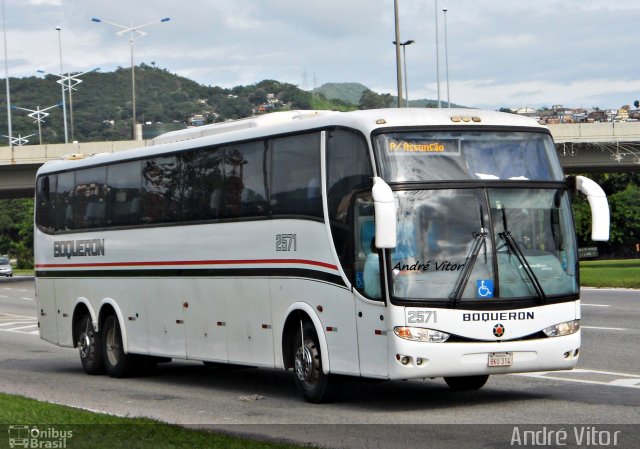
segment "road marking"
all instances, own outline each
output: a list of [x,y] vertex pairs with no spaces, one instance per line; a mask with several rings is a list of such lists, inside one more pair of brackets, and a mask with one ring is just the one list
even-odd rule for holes
[[588,304],[582,303],[581,305],[584,307],[602,307],[606,308],[611,306],[610,305],[596,304]]
[[23,297],[20,299],[32,301],[35,299],[33,298],[27,297]]
[[[33,317],[9,314],[0,314],[0,331],[33,335],[37,335],[40,333],[37,329],[38,324],[37,319]],[[37,330],[30,330],[35,328]]]
[[604,327],[586,326],[581,326],[582,329],[599,330],[604,330],[623,331],[631,331],[632,329],[625,328],[609,327]]
[[[575,369],[570,371],[548,372],[517,373],[512,375],[516,376],[543,379],[548,379],[579,383],[632,388],[640,389],[640,375],[585,369]],[[567,377],[558,375],[558,373],[565,373],[566,375],[577,374],[588,374],[605,375],[617,377],[618,379],[607,381],[599,381]]]

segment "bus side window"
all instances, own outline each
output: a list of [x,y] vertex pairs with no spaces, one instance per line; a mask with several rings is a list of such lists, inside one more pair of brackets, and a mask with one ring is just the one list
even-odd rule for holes
[[190,221],[220,218],[222,213],[223,165],[224,149],[220,148],[207,147],[196,150],[187,152],[181,156],[182,162],[182,178],[184,182],[182,188],[181,211],[183,220]]
[[320,133],[309,134],[273,139],[271,143],[272,157],[271,180],[271,210],[274,215],[300,215],[318,217],[322,217],[322,206],[319,187],[319,182],[315,181],[320,179]]
[[107,224],[112,226],[135,225],[141,223],[140,204],[141,179],[141,161],[132,161],[113,165],[108,167],[108,176],[107,178],[109,189],[107,196]]
[[97,167],[76,171],[74,193],[75,197],[74,212],[74,226],[78,229],[83,229],[101,227],[105,225],[106,195],[106,167]]
[[65,230],[71,228],[73,218],[74,198],[74,172],[66,172],[58,174],[56,193],[54,198],[55,218],[55,226],[56,230]]
[[143,182],[142,211],[143,215],[142,220],[144,224],[148,224],[170,222],[177,222],[179,217],[180,197],[180,173],[178,167],[178,161],[176,156],[166,156],[145,160],[143,164]]
[[[328,212],[334,244],[343,270],[354,284],[358,284],[355,278],[357,272],[362,272],[364,260],[353,259],[354,254],[360,254],[357,234],[361,224],[354,221],[354,197],[356,193],[370,189],[373,175],[366,141],[360,133],[345,129],[335,129],[327,133],[327,164],[328,168],[327,183],[327,192]],[[364,245],[368,249],[369,241]],[[369,219],[374,220],[372,215]],[[354,262],[356,266],[354,271]]]
[[36,190],[37,211],[36,222],[37,225],[47,232],[55,232],[55,212],[54,203],[57,180],[57,175],[54,174],[38,178]]
[[[240,144],[236,144],[225,149],[224,170],[224,189],[223,194],[224,216],[232,218],[239,217],[268,215],[268,211],[265,162],[265,145],[263,141]],[[213,192],[211,198],[212,206],[221,199],[219,193]]]

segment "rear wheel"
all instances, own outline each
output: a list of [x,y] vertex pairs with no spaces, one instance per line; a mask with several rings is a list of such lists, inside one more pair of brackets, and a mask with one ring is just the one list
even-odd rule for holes
[[457,391],[466,391],[477,390],[483,387],[486,383],[489,377],[488,375],[479,375],[477,376],[449,377],[445,377],[444,379],[447,384],[452,390]]
[[102,355],[103,351],[101,339],[101,334],[95,331],[90,314],[86,313],[80,320],[77,345],[82,365],[86,373],[92,375],[104,373],[104,368]]
[[110,376],[117,378],[130,376],[134,372],[135,356],[129,354],[125,354],[122,342],[122,336],[118,320],[115,315],[109,315],[105,320],[103,326],[103,356],[105,369]]
[[314,326],[309,322],[302,323],[302,329],[298,329],[294,336],[294,340],[292,345],[295,377],[295,383],[298,391],[307,402],[314,403],[328,402],[336,399],[340,392],[342,381],[334,375],[326,374],[323,372],[322,361],[318,337]]

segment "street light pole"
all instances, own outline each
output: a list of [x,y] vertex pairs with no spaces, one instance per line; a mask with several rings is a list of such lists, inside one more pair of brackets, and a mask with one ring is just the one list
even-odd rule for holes
[[[408,84],[407,66],[406,59],[406,46],[416,42],[413,40],[408,40],[399,44],[402,46],[403,62],[404,77],[405,97],[405,101],[406,107],[409,107]],[[392,42],[395,46],[396,41]]]
[[50,115],[50,113],[46,112],[47,110],[61,106],[58,104],[42,109],[37,105],[36,110],[32,110],[27,108],[12,106],[12,108],[27,111],[31,113],[27,115],[34,119],[34,123],[38,123],[39,144],[42,145],[42,136],[41,125],[44,121],[44,118]]
[[[58,76],[60,79],[56,81],[59,84],[61,84],[64,90],[69,92],[70,120],[71,136],[71,140],[74,141],[74,128],[73,109],[72,92],[78,84],[82,83],[82,81],[79,77],[89,73],[94,72],[100,70],[100,68],[96,68],[91,70],[80,73],[74,74],[69,73],[65,75],[66,74],[49,74],[50,75]],[[37,70],[37,72],[45,75],[49,75],[44,70]]]
[[[64,129],[65,143],[68,143],[68,130],[67,123],[66,104],[64,84],[61,85],[62,99],[63,113]],[[60,71],[61,77],[64,73],[63,68],[62,50],[61,37],[61,27],[56,25],[56,30],[58,31],[59,45],[60,67]]]
[[8,140],[13,161],[13,147],[12,126],[11,111],[10,90],[10,86],[8,68],[7,38],[6,37],[5,9],[5,0],[2,0],[2,18],[3,26],[4,48],[4,54],[5,76],[7,107],[8,133]]
[[437,86],[437,96],[438,108],[441,108],[440,79],[439,62],[439,57],[438,26],[438,16],[439,12],[438,7],[438,0],[435,0],[435,30],[436,40],[435,38],[436,46],[436,64]]
[[159,20],[135,26],[131,24],[129,27],[111,22],[105,21],[95,17],[90,20],[97,23],[105,23],[122,29],[115,34],[122,37],[128,38],[130,45],[131,78],[132,92],[132,138],[136,140],[136,104],[135,81],[134,50],[134,42],[148,33],[141,31],[144,27],[158,23],[168,22],[170,18],[166,17]]
[[445,57],[445,66],[446,78],[447,98],[447,102],[448,108],[451,108],[450,98],[449,75],[448,53],[447,36],[447,13],[448,9],[444,7],[443,11],[444,15],[444,35]]
[[400,59],[400,32],[399,28],[398,7],[398,0],[394,0],[395,33],[396,60],[396,67],[398,99],[398,108],[403,108],[402,87],[402,79]]

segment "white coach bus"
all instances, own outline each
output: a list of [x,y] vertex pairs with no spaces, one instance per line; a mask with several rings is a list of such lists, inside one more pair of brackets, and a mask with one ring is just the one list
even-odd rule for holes
[[608,239],[609,216],[606,198],[598,185],[584,177],[564,178],[549,131],[532,119],[489,111],[445,109],[389,109],[349,112],[293,111],[174,132],[158,137],[152,146],[129,151],[46,163],[37,173],[35,250],[38,315],[41,338],[64,347],[78,347],[84,370],[91,375],[105,371],[114,378],[130,375],[138,368],[171,358],[293,369],[297,388],[305,400],[317,403],[335,398],[344,376],[390,379],[443,377],[452,389],[478,389],[491,374],[572,369],[578,361],[580,346],[579,275],[575,235],[569,196],[575,189],[587,194],[593,211],[593,240]]

